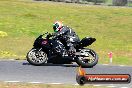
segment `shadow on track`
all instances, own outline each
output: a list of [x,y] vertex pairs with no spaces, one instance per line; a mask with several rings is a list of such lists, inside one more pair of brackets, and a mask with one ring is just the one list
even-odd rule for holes
[[[76,64],[57,64],[47,63],[40,66],[56,66],[69,67],[80,67]],[[26,62],[27,63],[22,63],[22,65],[32,65],[30,63]],[[33,64],[32,66],[34,66]]]

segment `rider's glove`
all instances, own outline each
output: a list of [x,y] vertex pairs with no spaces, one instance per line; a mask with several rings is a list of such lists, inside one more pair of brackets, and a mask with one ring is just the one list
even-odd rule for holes
[[53,36],[50,32],[47,36],[48,36],[48,38],[52,37]]
[[53,34],[49,33],[49,37],[52,37],[52,35]]

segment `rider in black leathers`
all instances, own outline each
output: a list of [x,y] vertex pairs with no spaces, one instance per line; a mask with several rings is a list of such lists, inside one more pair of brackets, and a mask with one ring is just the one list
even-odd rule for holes
[[[74,49],[74,44],[80,41],[79,37],[78,36],[71,28],[67,26],[63,26],[63,24],[61,22],[57,21],[53,24],[53,28],[55,33],[52,34],[56,37],[54,38],[56,38],[62,43],[64,43],[62,44],[66,47],[67,51],[68,49],[70,53],[75,53],[76,51],[75,47]],[[65,50],[60,50],[62,51],[60,52],[63,56],[64,54],[63,55],[64,51]]]

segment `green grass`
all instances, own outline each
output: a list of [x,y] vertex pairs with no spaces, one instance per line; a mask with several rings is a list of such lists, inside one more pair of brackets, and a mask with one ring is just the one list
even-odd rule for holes
[[132,7],[132,2],[128,2],[128,6]]
[[131,60],[132,54],[132,8],[126,8],[99,6],[90,6],[75,4],[69,4],[50,2],[36,2],[29,0],[0,0],[0,31],[7,33],[7,36],[2,37],[0,33],[0,58],[4,59],[11,58],[17,58],[24,59],[28,50],[33,47],[32,46],[34,40],[38,35],[48,31],[49,32],[53,32],[52,29],[52,25],[54,21],[58,20],[63,21],[64,24],[69,26],[71,27],[76,31],[80,38],[82,38],[86,36],[91,36],[96,38],[97,40],[90,48],[94,49],[99,55],[99,63],[101,63],[105,64],[109,63],[108,54],[108,52],[112,51],[113,53],[113,64],[122,64],[131,65],[132,59]]
[[112,0],[105,0],[105,4],[111,6],[112,6]]

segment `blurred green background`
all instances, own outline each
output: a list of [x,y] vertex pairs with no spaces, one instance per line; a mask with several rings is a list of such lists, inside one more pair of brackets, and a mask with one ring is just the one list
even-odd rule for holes
[[115,7],[87,5],[69,3],[69,4],[65,3],[49,2],[40,2],[29,0],[0,0],[0,58],[3,59],[25,59],[26,54],[32,47],[34,39],[41,34],[45,32],[53,32],[52,27],[53,22],[57,20],[61,20],[64,24],[69,26],[75,30],[81,39],[84,37],[89,36],[95,37],[98,40],[90,46],[88,47],[93,49],[98,53],[99,57],[99,63],[102,64],[108,64],[109,62],[108,54],[109,52],[113,52],[113,64],[118,64],[131,65],[132,59],[131,60],[132,54],[132,8],[122,7]]

